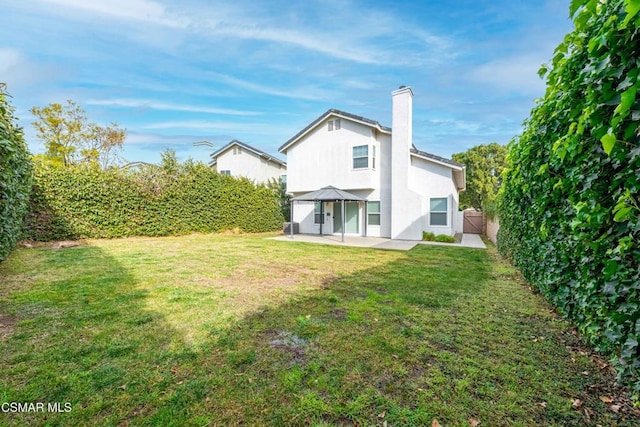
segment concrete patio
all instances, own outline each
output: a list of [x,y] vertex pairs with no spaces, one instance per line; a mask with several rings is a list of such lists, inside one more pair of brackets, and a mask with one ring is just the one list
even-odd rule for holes
[[324,244],[341,246],[362,247],[392,250],[410,250],[418,244],[441,245],[445,246],[462,247],[480,248],[487,249],[479,235],[473,234],[463,234],[461,244],[418,241],[401,240],[373,237],[345,236],[345,241],[341,242],[341,236],[337,235],[296,234],[294,234],[293,239],[288,235],[280,236],[269,238],[275,240]]

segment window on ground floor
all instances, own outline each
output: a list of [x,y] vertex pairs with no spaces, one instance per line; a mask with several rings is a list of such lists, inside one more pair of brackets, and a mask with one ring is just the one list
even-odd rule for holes
[[371,225],[380,225],[380,201],[367,201],[368,224]]
[[448,197],[443,197],[441,198],[430,198],[430,203],[429,222],[430,226],[447,226],[448,210]]
[[324,217],[322,211],[322,202],[314,202],[314,223],[317,224],[324,224]]

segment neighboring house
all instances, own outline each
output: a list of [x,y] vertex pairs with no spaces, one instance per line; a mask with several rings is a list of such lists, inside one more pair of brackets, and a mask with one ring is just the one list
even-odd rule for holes
[[[423,231],[451,235],[462,231],[462,213],[458,211],[459,192],[465,189],[466,174],[464,166],[456,162],[418,150],[412,143],[412,108],[413,94],[411,88],[403,86],[392,93],[392,128],[382,126],[376,121],[333,109],[328,110],[280,147],[279,151],[287,156],[288,169],[287,191],[297,197],[330,185],[365,200],[345,202],[345,233],[353,235],[387,237],[398,239],[421,240]],[[322,222],[322,234],[336,234],[342,231],[342,205],[338,201],[294,202],[293,221],[299,223],[300,233],[319,233]]]
[[245,177],[258,183],[265,183],[272,179],[277,179],[281,177],[286,180],[287,166],[285,162],[249,145],[237,140],[233,140],[211,155],[212,161],[208,164],[219,172],[219,173],[239,177]]

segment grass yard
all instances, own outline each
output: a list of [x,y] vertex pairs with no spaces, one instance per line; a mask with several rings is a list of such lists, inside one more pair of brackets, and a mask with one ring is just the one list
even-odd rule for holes
[[430,425],[435,418],[442,426],[455,425],[639,425],[640,420],[604,362],[584,349],[574,331],[522,282],[514,269],[499,260],[493,247],[485,250],[420,245],[408,253],[275,241],[258,236],[193,235],[181,237],[86,241],[79,247],[56,250],[47,248],[17,249],[0,267],[0,402],[70,402],[70,412],[0,413],[0,425],[236,425]]

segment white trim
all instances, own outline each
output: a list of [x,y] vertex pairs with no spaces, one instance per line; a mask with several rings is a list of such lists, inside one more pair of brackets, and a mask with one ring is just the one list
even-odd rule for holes
[[438,160],[417,154],[418,153],[410,153],[410,154],[421,159],[423,159],[440,165],[445,166],[458,171],[462,171],[465,167],[460,167],[449,164],[445,162],[438,161]]
[[[427,213],[428,217],[428,221],[429,227],[438,228],[449,228],[451,227],[450,223],[451,203],[449,196],[442,196],[438,197],[428,197],[429,202],[428,211]],[[445,199],[447,203],[447,210],[443,212],[444,211],[438,211],[432,212],[431,207],[431,199]],[[445,213],[446,222],[444,226],[439,224],[435,225],[431,223],[431,214],[434,213],[440,214]]]
[[[329,112],[321,117],[316,125],[310,128],[305,132],[300,135],[294,140],[285,146],[278,150],[281,153],[285,153],[290,147],[298,142],[302,139],[307,135],[312,132],[319,127],[324,125],[325,121],[330,117],[334,117],[342,119],[361,124],[376,130],[381,133],[391,135],[391,131],[385,130],[379,124],[378,126],[367,122],[351,118],[335,112]],[[341,129],[345,127],[341,123]]]
[[234,155],[242,154],[241,150],[244,149],[255,154],[259,157],[264,158],[268,161],[276,164],[280,167],[286,167],[286,162],[281,160],[266,153],[253,148],[249,146],[244,144],[240,141],[232,141],[229,146],[214,153],[209,156],[213,159],[211,160],[210,165],[217,163],[217,158],[224,153],[228,152],[231,149],[236,147],[240,150],[236,153],[231,153]]

